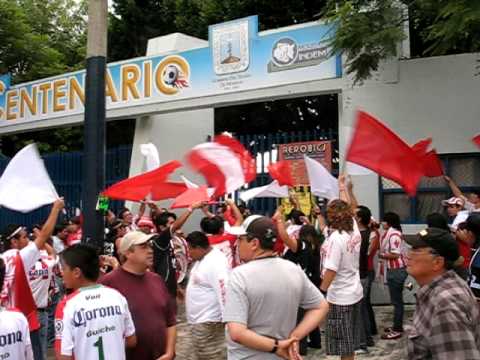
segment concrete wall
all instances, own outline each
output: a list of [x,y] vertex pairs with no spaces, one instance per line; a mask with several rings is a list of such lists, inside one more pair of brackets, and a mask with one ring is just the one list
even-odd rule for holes
[[[351,79],[346,78],[340,102],[341,116],[339,127],[340,152],[342,157],[345,151],[347,133],[354,120],[355,110],[359,108],[372,114],[380,119],[404,139],[411,144],[423,138],[432,137],[434,146],[440,154],[445,153],[478,152],[470,140],[480,129],[480,53],[405,60],[395,60],[385,64],[379,72],[361,86],[353,85]],[[353,178],[360,201],[371,208],[376,217],[379,213],[378,180],[377,175],[364,175]],[[407,232],[414,232],[419,227],[407,226]]]
[[[345,83],[339,102],[340,115],[339,132],[340,154],[344,156],[356,109],[363,109],[380,119],[404,139],[411,144],[430,136],[433,140],[433,145],[439,153],[479,152],[470,140],[480,129],[480,54],[464,54],[450,56],[405,60],[395,60],[383,65],[381,70],[361,86],[353,85],[351,79],[345,78]],[[379,179],[376,174],[354,176],[355,191],[361,203],[370,207],[377,218],[379,214]],[[388,289],[379,282],[374,282],[372,289],[372,303],[389,303]],[[404,232],[412,234],[418,232],[424,226],[420,225],[405,225]],[[405,302],[414,302],[413,291],[404,290]],[[409,277],[406,282],[415,282]]]

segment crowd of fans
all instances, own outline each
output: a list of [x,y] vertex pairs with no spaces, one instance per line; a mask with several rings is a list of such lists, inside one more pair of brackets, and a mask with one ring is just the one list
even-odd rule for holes
[[[228,200],[218,205],[195,203],[178,215],[145,200],[135,214],[125,208],[116,215],[110,212],[106,215],[105,247],[98,249],[82,243],[82,219],[80,215],[62,223],[58,219],[65,202],[61,199],[56,201],[47,220],[29,231],[21,225],[8,225],[1,237],[0,276],[0,359],[25,359],[46,360],[48,347],[54,347],[58,359],[168,360],[175,358],[177,305],[184,301],[195,355],[198,360],[233,359],[299,359],[311,348],[325,347],[327,354],[350,360],[374,345],[374,337],[382,330],[381,339],[392,341],[405,336],[403,295],[408,275],[418,284],[416,309],[407,342],[409,359],[480,359],[480,320],[479,316],[480,286],[480,196],[478,192],[465,196],[450,178],[445,178],[454,196],[442,203],[448,214],[434,213],[426,218],[427,228],[414,236],[404,236],[398,215],[389,211],[377,222],[367,207],[358,204],[351,181],[343,175],[339,177],[339,199],[332,199],[322,208],[314,203],[309,217],[303,213],[294,195],[289,198],[293,209],[288,212],[280,205],[272,217],[251,214],[247,207]],[[373,281],[387,285],[393,310],[392,327],[379,330],[370,298]],[[182,228],[194,211],[202,211],[204,215],[196,231],[184,235]],[[29,314],[23,305],[32,296],[36,311]],[[322,342],[320,327],[325,334]]]

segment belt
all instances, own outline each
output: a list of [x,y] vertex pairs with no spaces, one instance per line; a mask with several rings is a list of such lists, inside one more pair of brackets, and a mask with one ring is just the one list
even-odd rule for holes
[[46,308],[37,308],[37,311],[40,312],[46,312],[49,310]]

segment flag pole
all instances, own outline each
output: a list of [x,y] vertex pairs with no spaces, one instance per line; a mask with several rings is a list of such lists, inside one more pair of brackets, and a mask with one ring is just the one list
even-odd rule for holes
[[107,45],[107,27],[108,5],[107,0],[89,0],[88,9],[88,33],[87,44],[85,100],[84,142],[82,196],[84,221],[83,228],[83,242],[89,243],[103,250],[104,234],[104,223],[103,214],[97,210],[97,198],[105,183],[105,120],[106,116],[105,93],[105,80]]

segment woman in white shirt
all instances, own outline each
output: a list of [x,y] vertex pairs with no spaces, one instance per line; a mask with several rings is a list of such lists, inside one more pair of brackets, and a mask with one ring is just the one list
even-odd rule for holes
[[[337,355],[346,360],[353,359],[355,350],[360,347],[361,301],[363,297],[363,291],[360,280],[359,271],[359,259],[361,240],[361,236],[353,217],[352,206],[343,200],[332,200],[327,207],[327,221],[329,226],[328,237],[322,246],[321,252],[322,260],[322,283],[320,289],[325,294],[330,306],[330,310],[327,319],[326,335],[327,355]],[[341,182],[339,191],[346,191]]]

